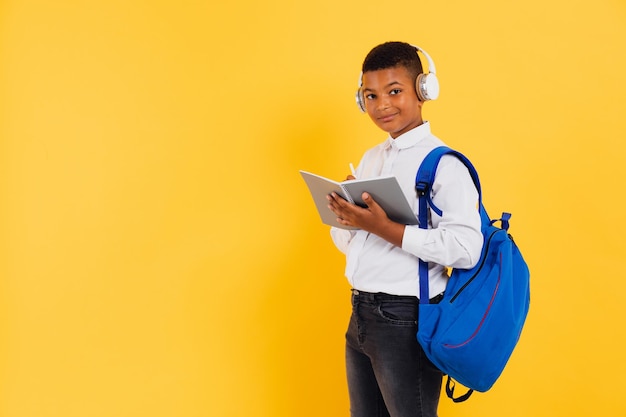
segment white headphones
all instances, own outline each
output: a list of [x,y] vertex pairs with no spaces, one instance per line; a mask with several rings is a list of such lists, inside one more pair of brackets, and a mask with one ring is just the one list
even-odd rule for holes
[[[419,99],[423,101],[434,100],[438,98],[439,94],[439,83],[436,74],[435,64],[427,52],[417,46],[411,45],[416,48],[416,54],[418,51],[423,54],[427,61],[428,65],[428,73],[423,73],[419,74],[416,80],[416,89]],[[356,94],[356,101],[359,108],[362,112],[366,112],[365,100],[362,89],[362,83],[363,73],[360,74],[359,81],[359,88]]]

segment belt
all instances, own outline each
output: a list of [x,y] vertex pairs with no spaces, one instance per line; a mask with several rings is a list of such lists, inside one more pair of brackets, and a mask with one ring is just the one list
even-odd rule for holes
[[[395,295],[385,293],[381,292],[376,293],[372,293],[354,289],[351,289],[353,297],[357,297],[366,301],[377,302],[384,301],[401,300],[408,301],[419,302],[419,298],[415,296]],[[442,292],[429,300],[429,304],[436,304],[440,302],[443,298],[445,292]]]

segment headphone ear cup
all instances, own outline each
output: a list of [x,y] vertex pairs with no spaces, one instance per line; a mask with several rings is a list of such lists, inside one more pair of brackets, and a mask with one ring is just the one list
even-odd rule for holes
[[424,101],[433,100],[437,99],[439,95],[439,83],[435,73],[431,73],[425,74],[421,73],[423,74],[419,74],[416,80],[416,88],[417,94],[420,100]]
[[359,88],[356,93],[356,102],[361,112],[365,113],[366,112],[365,101],[363,95],[362,89],[360,88]]

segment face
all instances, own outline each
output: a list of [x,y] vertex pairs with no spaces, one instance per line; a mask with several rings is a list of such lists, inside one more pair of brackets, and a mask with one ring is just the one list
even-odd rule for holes
[[423,102],[418,99],[414,81],[406,68],[401,66],[386,69],[364,72],[362,80],[363,95],[367,112],[370,117],[375,124],[390,135],[393,139],[422,124],[421,109]]

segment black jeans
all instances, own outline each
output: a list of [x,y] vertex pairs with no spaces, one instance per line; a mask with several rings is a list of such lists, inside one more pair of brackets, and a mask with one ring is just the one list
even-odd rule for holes
[[346,361],[351,417],[436,417],[443,375],[428,359],[416,339],[418,311],[418,301],[416,297],[391,295],[382,293],[371,294],[353,290],[352,299],[353,309],[346,337]]

